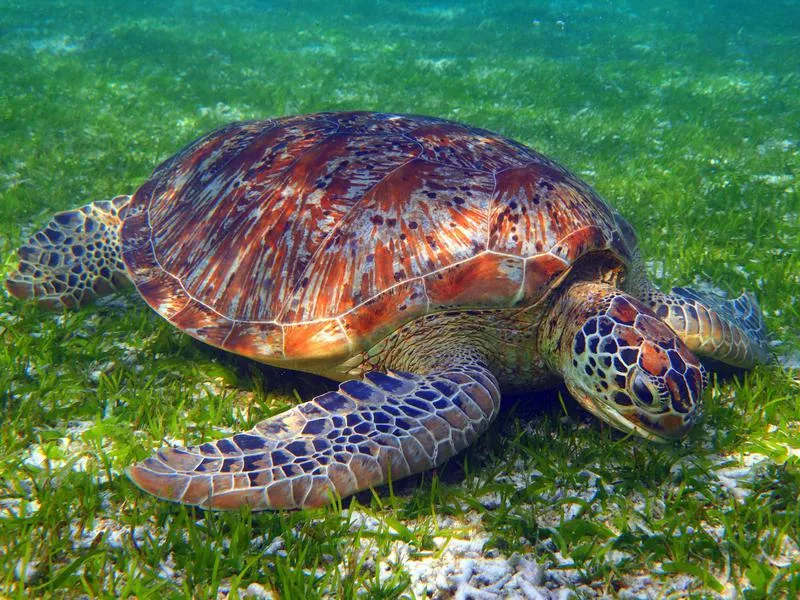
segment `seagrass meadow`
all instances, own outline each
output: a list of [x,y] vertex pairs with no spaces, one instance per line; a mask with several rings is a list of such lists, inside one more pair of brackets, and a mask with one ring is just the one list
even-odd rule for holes
[[134,191],[160,163],[196,137],[231,121],[331,110],[374,110],[439,116],[499,132],[549,155],[588,182],[635,226],[651,278],[660,286],[704,284],[731,295],[751,289],[762,304],[775,361],[749,372],[714,370],[699,423],[679,442],[664,445],[617,433],[590,416],[562,388],[505,399],[500,417],[476,445],[437,469],[320,509],[276,512],[206,512],[156,500],[136,489],[123,470],[165,443],[187,445],[220,438],[332,388],[326,379],[261,365],[205,346],[168,325],[128,289],[80,310],[52,312],[0,293],[0,597],[277,598],[596,598],[795,598],[800,596],[800,171],[800,5],[797,1],[708,3],[687,1],[559,2],[166,2],[0,1],[0,279],[17,267],[16,249],[56,211]]

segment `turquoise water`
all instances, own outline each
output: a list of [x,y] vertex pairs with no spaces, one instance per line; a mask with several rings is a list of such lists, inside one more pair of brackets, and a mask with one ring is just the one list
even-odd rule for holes
[[727,291],[758,288],[770,315],[785,318],[769,325],[791,340],[799,330],[797,312],[787,307],[797,295],[798,204],[795,177],[798,161],[798,3],[705,2],[377,3],[172,2],[168,3],[11,2],[2,10],[0,60],[0,161],[0,214],[6,254],[20,240],[22,227],[51,211],[134,190],[157,164],[197,136],[228,121],[327,110],[363,109],[435,115],[498,131],[549,154],[588,180],[635,224],[656,277],[672,284],[710,278]]
[[[621,442],[593,425],[563,424],[560,412],[536,415],[536,434],[522,437],[529,447],[500,446],[497,437],[515,438],[515,420],[467,459],[486,466],[538,457],[542,464],[525,463],[554,481],[570,468],[602,471],[610,482],[639,476],[646,483],[626,483],[574,530],[577,541],[512,510],[477,520],[502,552],[533,552],[519,540],[526,535],[560,543],[535,550],[553,565],[562,552],[585,567],[585,591],[617,589],[618,579],[649,571],[654,556],[693,576],[693,592],[710,593],[704,568],[733,589],[765,590],[774,575],[787,595],[797,592],[797,567],[775,567],[798,559],[790,550],[758,572],[751,556],[779,555],[767,541],[776,529],[796,535],[797,416],[785,400],[797,398],[800,353],[800,2],[687,2],[669,1],[609,2],[0,2],[0,245],[4,276],[16,266],[14,250],[55,211],[134,191],[160,163],[193,139],[230,121],[330,110],[366,110],[433,115],[496,131],[551,156],[587,181],[635,226],[649,273],[660,286],[707,284],[730,295],[746,288],[759,296],[779,366],[767,367],[746,380],[713,385],[707,421],[684,448],[663,450]],[[151,527],[157,543],[150,554],[103,539],[99,546],[118,560],[114,565],[89,561],[55,581],[70,594],[124,587],[144,571],[179,596],[185,580],[216,591],[215,545],[233,529],[246,539],[235,517],[213,532],[193,530],[194,516],[143,498],[119,473],[161,441],[198,441],[267,413],[330,388],[328,381],[260,367],[201,345],[167,327],[130,292],[85,312],[54,315],[0,296],[0,483],[0,508],[22,505],[21,518],[0,520],[0,576],[13,583],[16,561],[35,557],[54,573],[85,555],[74,531],[95,531],[95,515],[121,527]],[[624,529],[615,519],[634,491],[649,507],[677,501],[652,518],[666,528],[742,525],[736,541],[698,536],[662,554],[634,527],[618,545],[635,557],[612,570],[586,563],[607,538],[604,527]],[[699,456],[698,471],[711,470],[728,457],[757,451],[775,458],[751,486],[765,494],[776,523],[764,518],[762,500],[736,514],[736,504],[700,475],[686,485],[675,464]],[[312,571],[338,551],[335,527],[329,537],[302,532],[295,547],[312,548],[291,564]],[[243,543],[222,559],[225,581],[262,552]],[[707,495],[684,520],[678,486],[693,486]],[[448,503],[416,497],[401,517],[410,520]],[[263,517],[256,525],[273,534],[298,523],[285,515]],[[41,465],[67,459],[75,453],[87,459],[82,471]],[[541,497],[560,498],[573,491],[538,483]],[[168,553],[178,578],[154,574]],[[610,465],[594,449],[598,438],[606,442]],[[260,563],[253,573],[270,578],[273,569]],[[178,541],[184,528],[193,531],[192,545]],[[290,588],[284,579],[269,579],[279,592]]]

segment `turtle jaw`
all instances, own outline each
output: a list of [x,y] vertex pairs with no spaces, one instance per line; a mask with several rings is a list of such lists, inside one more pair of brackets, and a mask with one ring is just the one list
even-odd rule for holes
[[690,428],[690,424],[681,424],[676,427],[668,428],[661,424],[662,431],[655,430],[655,423],[645,424],[636,413],[624,414],[612,404],[601,401],[577,387],[567,384],[568,391],[578,402],[582,407],[603,421],[615,428],[625,433],[633,433],[650,441],[663,444],[671,443],[683,437]]

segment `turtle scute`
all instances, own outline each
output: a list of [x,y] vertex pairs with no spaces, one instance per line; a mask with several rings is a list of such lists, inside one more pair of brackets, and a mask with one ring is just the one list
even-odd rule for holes
[[324,113],[232,125],[203,137],[161,165],[133,197],[124,214],[121,255],[140,294],[159,313],[188,334],[213,345],[273,364],[329,363],[370,346],[388,332],[430,311],[458,308],[500,308],[537,301],[582,255],[606,249],[627,259],[612,212],[592,191],[562,168],[529,148],[489,132],[439,119],[379,113]]

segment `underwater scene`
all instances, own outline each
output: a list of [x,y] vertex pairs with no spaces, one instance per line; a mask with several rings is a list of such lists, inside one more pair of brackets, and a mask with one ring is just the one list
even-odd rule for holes
[[0,1],[0,376],[0,598],[797,598],[800,587],[800,2],[586,1],[517,2]]

